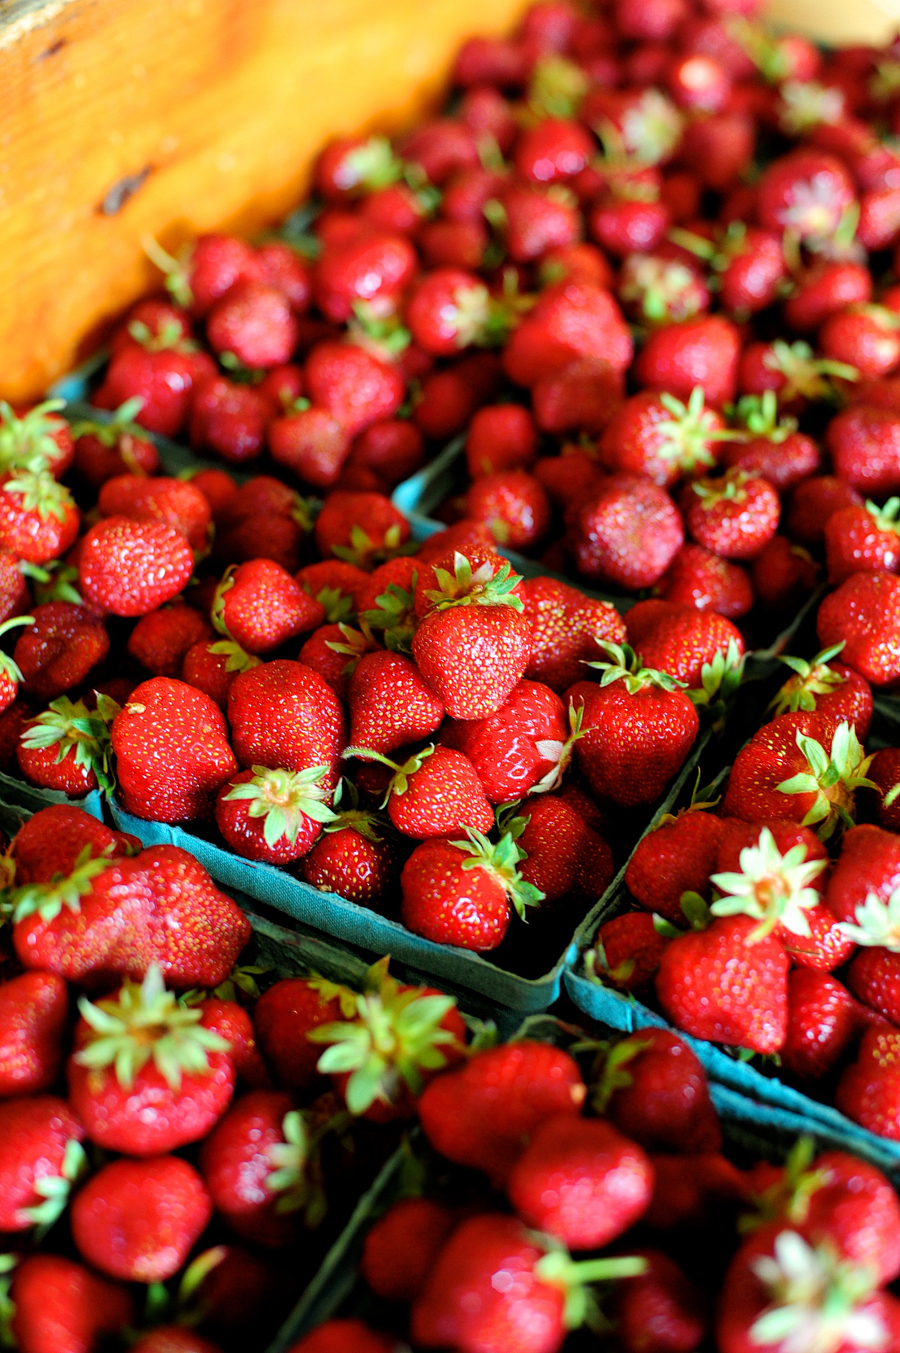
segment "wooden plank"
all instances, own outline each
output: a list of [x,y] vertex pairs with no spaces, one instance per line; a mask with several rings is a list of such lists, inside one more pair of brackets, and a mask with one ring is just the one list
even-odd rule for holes
[[35,395],[95,345],[101,325],[150,285],[155,275],[140,251],[140,236],[153,232],[170,247],[200,230],[229,226],[247,230],[277,219],[302,196],[313,155],[330,136],[370,127],[392,128],[410,120],[438,96],[457,43],[470,32],[507,30],[526,4],[521,0],[316,0],[12,0],[0,0],[0,394],[15,400]]

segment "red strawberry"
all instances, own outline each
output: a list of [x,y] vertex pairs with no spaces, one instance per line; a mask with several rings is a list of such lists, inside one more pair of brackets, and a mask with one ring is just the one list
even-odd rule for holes
[[608,646],[613,662],[592,665],[603,669],[603,682],[589,695],[584,704],[581,740],[575,745],[576,762],[594,793],[626,807],[655,800],[683,763],[699,730],[699,721],[693,704],[669,675],[644,668],[630,649]]
[[171,600],[184,586],[193,571],[194,557],[186,538],[176,528],[153,521],[138,522],[120,516],[103,519],[84,536],[79,552],[79,583],[82,593],[92,605],[120,616],[132,617],[144,615]]
[[344,323],[352,317],[356,302],[389,302],[401,294],[416,269],[416,256],[412,246],[402,235],[375,232],[365,229],[341,242],[329,242],[316,265],[313,277],[313,291],[316,303],[326,318],[336,323]]
[[467,517],[487,523],[495,540],[510,549],[527,552],[544,539],[550,526],[551,506],[544,487],[536,477],[523,470],[505,470],[494,474],[481,476],[471,485],[466,496],[465,507]]
[[319,766],[296,772],[255,766],[234,776],[222,786],[217,797],[215,813],[218,827],[228,845],[239,854],[253,860],[284,865],[305,855],[320,833],[323,823],[333,820],[334,815],[327,803],[328,793],[321,783],[327,773],[327,767]]
[[427,1197],[409,1197],[396,1202],[375,1223],[366,1236],[360,1264],[361,1272],[370,1289],[377,1295],[389,1301],[412,1302],[424,1284],[433,1265],[455,1222],[454,1214],[449,1208]]
[[704,1296],[672,1259],[658,1250],[640,1249],[634,1253],[648,1265],[643,1273],[619,1282],[613,1297],[613,1309],[617,1332],[624,1353],[688,1353],[701,1346],[707,1323],[706,1303]]
[[405,310],[405,319],[415,341],[428,352],[440,356],[452,356],[471,344],[486,345],[493,339],[503,337],[505,322],[501,305],[491,297],[487,287],[476,274],[454,267],[435,267],[415,286]]
[[228,571],[217,589],[213,610],[214,622],[246,652],[257,655],[268,653],[322,623],[325,617],[324,607],[314,599],[278,564],[266,558],[242,563],[233,571]]
[[722,460],[726,466],[761,476],[781,494],[820,470],[821,456],[816,442],[804,433],[798,432],[795,419],[786,416],[779,421],[775,393],[768,389],[762,396],[747,395],[738,401],[738,416],[747,429],[742,438],[726,444],[723,449]]
[[16,883],[49,882],[57,876],[66,876],[71,873],[86,846],[89,857],[107,856],[112,858],[135,854],[141,847],[136,838],[112,830],[84,811],[71,805],[52,805],[38,811],[21,826],[14,840],[12,852],[16,868]]
[[473,478],[507,469],[529,469],[534,462],[536,451],[536,433],[533,420],[528,410],[519,405],[501,403],[478,410],[473,416],[469,426],[466,443],[466,458],[469,474]]
[[5,402],[0,410],[0,465],[4,472],[25,469],[46,469],[57,479],[62,478],[74,460],[74,434],[66,420],[58,415],[65,406],[64,400],[47,400],[18,414]]
[[11,1329],[21,1353],[81,1353],[94,1347],[104,1335],[118,1336],[133,1320],[132,1300],[124,1288],[101,1279],[81,1265],[67,1258],[47,1253],[35,1253],[22,1260],[13,1271],[10,1294],[14,1312],[11,1318]]
[[832,513],[853,506],[860,507],[864,504],[861,495],[843,480],[831,475],[816,475],[795,486],[791,499],[786,521],[786,528],[790,538],[810,547],[822,543],[827,522]]
[[315,530],[316,545],[325,560],[331,555],[368,571],[400,551],[409,539],[410,525],[385,496],[377,493],[337,491],[329,495],[316,521]]
[[315,488],[324,489],[333,487],[338,481],[351,449],[350,434],[327,409],[311,405],[303,399],[296,409],[272,420],[267,431],[269,448],[275,463],[289,470],[305,483]]
[[17,750],[19,769],[29,782],[79,797],[102,784],[105,789],[112,787],[110,724],[119,713],[119,706],[106,697],[100,697],[99,709],[91,712],[83,700],[73,704],[66,696],[52,702],[47,710],[23,726]]
[[[158,676],[138,685],[112,725],[112,739],[122,806],[137,816],[173,822],[210,818],[216,793],[238,767],[228,743],[226,724],[220,709],[209,697],[186,683]],[[190,747],[190,756],[185,755],[185,747]]]
[[570,536],[568,545],[577,571],[589,581],[632,590],[651,586],[661,578],[685,540],[681,517],[665,490],[646,479],[630,474],[615,474],[585,503],[573,503],[570,513]]
[[900,1037],[895,1029],[886,1027],[872,1027],[864,1033],[860,1044],[857,1060],[844,1071],[835,1093],[835,1104],[844,1114],[870,1131],[893,1140],[900,1138],[900,1107],[896,1071],[896,1062]]
[[604,923],[598,928],[592,948],[586,952],[585,962],[591,973],[604,984],[620,991],[638,993],[645,991],[651,987],[668,940],[657,931],[654,918],[645,912],[629,911]]
[[277,1082],[290,1092],[305,1094],[315,1086],[318,1078],[316,1067],[322,1051],[308,1039],[309,1032],[320,1025],[332,1024],[343,1018],[350,1019],[356,1012],[356,992],[318,978],[286,978],[277,982],[260,997],[254,1011],[254,1025],[262,1052],[275,1071]]
[[870,685],[851,668],[834,660],[841,648],[836,646],[823,650],[809,661],[782,655],[781,659],[794,673],[782,687],[771,704],[776,714],[805,710],[814,711],[835,726],[844,721],[852,723],[861,742],[867,737],[872,716],[873,699]]
[[806,968],[796,968],[788,977],[788,1020],[786,1040],[780,1054],[785,1068],[803,1082],[816,1082],[828,1075],[839,1063],[862,1027],[864,1018],[861,1009],[845,986],[831,975]]
[[203,644],[212,640],[212,629],[202,615],[187,605],[176,604],[151,613],[139,619],[128,639],[125,651],[154,676],[180,677],[187,652],[196,644]]
[[713,611],[733,620],[738,619],[749,611],[753,603],[753,589],[750,579],[741,567],[693,543],[686,543],[675,554],[670,565],[657,584],[658,591],[666,600],[692,606],[701,611]]
[[150,1156],[177,1149],[206,1135],[228,1107],[233,1093],[235,1073],[229,1042],[207,1024],[203,1006],[187,1006],[166,989],[159,967],[152,963],[141,984],[127,980],[116,994],[93,1004],[82,998],[78,1006],[82,1015],[74,1035],[75,1051],[68,1064],[69,1095],[90,1139],[102,1147],[137,1156]]
[[642,661],[646,666],[665,671],[691,689],[717,693],[729,670],[739,671],[744,648],[743,637],[731,622],[714,612],[701,612],[694,608],[656,599],[638,603],[626,614],[626,628],[630,645],[641,653]]
[[66,553],[77,537],[79,528],[79,512],[68,490],[57,482],[49,472],[43,469],[28,468],[4,474],[0,483],[0,545],[32,564],[43,564]]
[[832,512],[825,525],[826,560],[830,582],[840,583],[858,572],[900,571],[900,528],[896,521],[900,500],[891,498],[881,509],[871,501],[864,506],[852,506]]
[[505,704],[482,720],[458,721],[445,725],[440,738],[446,745],[464,753],[475,768],[490,802],[496,804],[517,799],[539,787],[551,790],[561,778],[571,754],[572,745],[562,702],[548,687],[522,680],[514,688]]
[[878,787],[874,792],[862,791],[860,801],[866,808],[865,817],[886,830],[896,832],[900,823],[900,808],[897,803],[897,795],[891,793],[900,781],[900,748],[886,748],[875,753],[866,776]]
[[737,329],[731,322],[720,316],[711,316],[657,329],[650,335],[635,362],[634,375],[640,385],[652,390],[662,390],[687,403],[695,386],[702,387],[707,403],[716,409],[734,398],[740,342]]
[[303,567],[296,575],[296,579],[307,592],[325,607],[326,619],[332,623],[350,619],[358,609],[356,598],[358,591],[367,581],[370,575],[354,565],[338,559],[327,559]]
[[298,329],[287,296],[278,287],[262,282],[247,280],[237,283],[213,305],[206,318],[206,334],[210,346],[217,355],[229,354],[246,368],[271,368],[288,362],[297,343]]
[[153,240],[150,244],[150,258],[165,273],[165,287],[178,303],[189,308],[192,315],[203,318],[214,302],[238,282],[247,279],[256,280],[260,275],[260,264],[252,247],[234,236],[223,234],[204,234],[180,251],[177,258],[167,255]]
[[327,409],[352,437],[374,423],[394,416],[402,403],[405,388],[403,378],[399,371],[355,344],[323,343],[314,348],[307,361],[305,372],[308,392],[313,404]]
[[54,601],[33,608],[31,625],[18,638],[13,655],[27,690],[41,699],[49,701],[81,684],[93,668],[105,659],[109,651],[109,640],[104,623],[84,608],[65,601]]
[[612,1242],[632,1226],[648,1207],[652,1191],[652,1167],[644,1151],[606,1122],[566,1114],[541,1122],[524,1152],[514,1164],[506,1185],[509,1199],[521,1219],[540,1233],[549,1234],[569,1248],[583,1250],[599,1248]]
[[4,1149],[2,1170],[0,1224],[5,1232],[23,1231],[36,1224],[51,1225],[61,1214],[67,1205],[71,1186],[85,1167],[85,1156],[80,1144],[84,1138],[84,1129],[77,1116],[62,1099],[49,1095],[9,1099],[0,1103],[0,1129],[3,1133]]
[[401,1347],[393,1336],[373,1331],[359,1319],[333,1319],[324,1322],[289,1349],[287,1353],[401,1353]]
[[761,225],[779,234],[788,229],[802,240],[827,241],[834,235],[845,211],[853,205],[855,198],[854,186],[842,162],[815,149],[801,147],[772,162],[764,172],[759,184],[757,210]]
[[721,478],[694,481],[684,492],[685,523],[689,533],[703,547],[723,557],[742,560],[752,558],[758,554],[775,533],[780,515],[780,500],[774,488],[763,477],[751,475],[740,469],[728,470]]
[[0,988],[0,1096],[32,1094],[49,1089],[55,1082],[63,1055],[63,1040],[67,1025],[68,1001],[65,983],[53,974],[38,971],[25,973],[7,980]]
[[624,625],[611,605],[585,595],[569,585],[551,578],[524,579],[520,588],[526,617],[532,624],[532,649],[525,676],[561,692],[583,675],[585,663],[603,657],[605,643],[623,641]]
[[210,698],[222,709],[226,708],[231,684],[238,673],[259,665],[260,659],[250,656],[231,641],[224,640],[219,642],[202,641],[191,646],[184,658],[180,675],[181,681],[197,689]]
[[400,654],[379,651],[364,656],[351,674],[348,697],[351,721],[350,736],[352,744],[388,755],[407,743],[430,735],[441,725],[444,709],[443,702],[428,688],[414,662]]
[[721,1148],[721,1130],[708,1090],[706,1076],[700,1061],[683,1040],[665,1030],[647,1027],[614,1044],[609,1051],[592,1100],[597,1111],[604,1113],[619,1130],[649,1151],[668,1151],[680,1153],[715,1152]]
[[837,414],[829,423],[825,439],[837,476],[855,489],[877,496],[889,495],[900,490],[900,417],[897,412],[864,403],[852,404]]
[[208,354],[196,351],[194,344],[173,327],[170,331],[165,325],[156,337],[139,321],[129,331],[136,341],[113,355],[102,383],[91,401],[102,409],[117,410],[124,404],[137,399],[142,401],[140,409],[134,416],[136,422],[149,431],[169,437],[176,437],[184,427],[192,401],[202,385],[215,378],[216,368]]
[[700,271],[685,261],[664,257],[660,254],[633,253],[623,261],[617,292],[619,299],[625,303],[626,311],[638,321],[648,325],[672,324],[689,319],[709,309],[710,294]]
[[357,436],[353,443],[348,461],[348,467],[363,467],[374,473],[380,481],[379,487],[392,488],[424,467],[426,460],[423,436],[410,421],[395,417],[373,424]]
[[503,364],[507,373],[517,384],[530,387],[552,372],[560,370],[579,357],[602,358],[616,371],[624,371],[632,359],[632,341],[618,306],[609,293],[599,287],[580,282],[567,282],[546,289],[534,307],[511,335],[503,354]]
[[378,761],[395,771],[387,786],[384,800],[392,823],[398,831],[417,840],[463,834],[468,827],[486,833],[494,826],[494,815],[475,766],[462,752],[431,744],[408,759],[403,766],[365,748],[349,747],[344,754]]
[[164,1281],[178,1272],[211,1217],[212,1203],[200,1177],[193,1167],[177,1157],[164,1155],[144,1160],[121,1159],[102,1167],[78,1194],[71,1211],[73,1237],[80,1254],[102,1272],[121,1279],[146,1283]]
[[517,809],[517,817],[506,824],[509,830],[517,829],[516,841],[525,858],[520,861],[519,871],[523,879],[544,894],[540,916],[562,898],[569,897],[576,901],[592,901],[603,894],[614,873],[611,850],[592,822],[586,821],[582,808],[557,793],[544,796],[527,798]]
[[94,488],[98,488],[108,479],[123,473],[153,475],[159,470],[159,456],[155,446],[133,420],[139,412],[143,401],[132,400],[122,405],[108,422],[85,419],[72,424],[72,434],[75,439],[74,461],[77,474]]
[[716,461],[714,446],[725,426],[724,421],[715,411],[704,406],[703,389],[696,387],[686,405],[669,394],[644,391],[632,396],[613,413],[601,440],[601,455],[605,466],[613,472],[629,472],[646,475],[664,487],[674,484],[678,479],[714,465]]
[[301,663],[319,673],[335,692],[339,699],[346,703],[350,678],[362,656],[376,648],[374,641],[360,630],[354,629],[345,624],[322,625],[314,631],[299,650],[298,659]]
[[322,766],[327,768],[322,787],[331,793],[336,786],[338,761],[344,746],[344,714],[334,693],[319,674],[299,663],[277,660],[238,674],[231,686],[228,699],[228,714],[235,754],[241,767],[262,766],[296,772]]
[[890,373],[900,364],[900,317],[883,306],[869,305],[850,306],[829,316],[819,332],[818,343],[826,359],[841,362],[855,367],[861,379],[873,380]]
[[258,389],[214,375],[202,382],[191,401],[189,425],[189,439],[192,447],[208,449],[230,464],[240,465],[259,456],[264,449],[267,430],[273,418],[272,405]]
[[161,477],[150,479],[125,473],[106,481],[100,490],[98,505],[102,517],[121,516],[137,521],[160,521],[180,531],[196,552],[207,548],[211,524],[211,513],[208,501],[199,488],[190,482],[177,479]]
[[758,928],[747,916],[728,916],[715,920],[706,931],[687,934],[671,941],[662,959],[656,982],[657,995],[664,1013],[679,1027],[694,1036],[766,1053],[778,1051],[785,1041],[787,1025],[787,977],[789,961],[782,946],[770,935],[754,938]]
[[722,819],[702,810],[708,805],[699,803],[674,818],[669,815],[661,819],[658,826],[641,838],[626,867],[625,882],[633,897],[648,911],[656,912],[677,925],[682,923],[681,895],[687,891],[709,896],[709,875],[714,872],[723,832]]
[[173,1324],[158,1326],[140,1337],[132,1347],[139,1353],[221,1353],[219,1346],[200,1336],[197,1332],[182,1325]]
[[897,632],[900,627],[900,579],[889,573],[856,573],[849,578],[837,589],[822,601],[817,616],[817,631],[820,643],[828,647],[843,644],[841,655],[844,662],[874,686],[887,685],[900,677],[900,663],[897,658]]

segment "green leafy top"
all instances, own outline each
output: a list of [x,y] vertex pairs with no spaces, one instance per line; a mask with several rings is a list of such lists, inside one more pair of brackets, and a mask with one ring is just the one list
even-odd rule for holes
[[763,1254],[751,1263],[769,1301],[750,1329],[750,1340],[757,1345],[777,1346],[786,1353],[835,1353],[842,1347],[886,1349],[890,1340],[881,1316],[868,1301],[877,1284],[877,1275],[872,1269],[846,1261],[829,1242],[814,1247],[796,1231],[785,1228],[775,1238],[773,1255]]
[[696,706],[710,707],[716,704],[722,705],[733,696],[739,687],[743,678],[746,654],[739,651],[735,638],[730,638],[725,651],[717,650],[711,662],[701,664],[701,685],[699,689],[688,691],[689,697]]
[[391,1105],[404,1085],[414,1094],[420,1093],[423,1085],[422,1072],[441,1069],[448,1062],[444,1049],[457,1044],[456,1036],[441,1024],[456,1004],[455,997],[427,993],[421,988],[402,987],[387,973],[387,958],[375,967],[379,984],[356,997],[356,1019],[323,1025],[309,1032],[308,1039],[329,1045],[319,1060],[317,1069],[326,1074],[349,1074],[345,1095],[348,1110],[356,1116],[365,1113],[377,1100]]
[[606,662],[591,662],[584,664],[603,673],[599,684],[602,688],[618,681],[623,681],[627,692],[633,695],[648,687],[654,687],[669,691],[684,689],[685,684],[664,671],[643,667],[640,656],[629,646],[605,642],[600,645],[609,653],[612,661]]
[[172,255],[162,248],[153,236],[146,235],[141,238],[142,248],[149,258],[164,275],[164,285],[176,304],[188,308],[193,304],[194,298],[189,279],[191,274],[193,257],[193,245],[187,244],[180,249],[177,256]]
[[463,869],[483,868],[489,872],[505,890],[507,897],[522,920],[526,919],[526,908],[540,903],[544,898],[545,894],[523,878],[516,867],[528,855],[515,843],[516,832],[511,830],[504,832],[496,843],[492,842],[479,831],[466,827],[467,841],[457,840],[450,843],[470,857],[463,864]]
[[627,1068],[632,1061],[651,1046],[651,1041],[635,1035],[611,1044],[604,1044],[601,1050],[603,1054],[602,1069],[594,1084],[592,1075],[591,1105],[597,1114],[602,1115],[606,1113],[614,1093],[633,1084],[633,1075]]
[[809,344],[799,339],[789,344],[784,339],[775,339],[763,357],[763,364],[766,368],[783,376],[785,383],[777,395],[783,403],[800,396],[812,401],[823,400],[833,400],[837,397],[833,379],[855,381],[859,379],[859,371],[853,366],[829,359],[815,357]]
[[437,566],[433,570],[437,588],[426,591],[426,597],[435,609],[447,609],[451,607],[467,605],[508,606],[520,612],[525,608],[521,598],[514,593],[522,578],[513,572],[510,564],[506,561],[495,573],[493,562],[486,560],[473,570],[471,561],[459,551],[454,552],[454,574]]
[[166,990],[161,969],[156,963],[150,965],[141,984],[127,978],[115,996],[92,1003],[85,997],[79,998],[79,1011],[91,1030],[89,1040],[75,1055],[75,1061],[93,1071],[114,1067],[116,1079],[124,1090],[132,1089],[137,1075],[150,1060],[172,1091],[181,1089],[183,1074],[198,1076],[210,1074],[209,1052],[228,1052],[232,1045],[218,1033],[201,1025],[202,1010],[177,999],[173,992]]
[[[23,679],[21,671],[10,654],[0,651],[0,673],[4,674],[15,684],[20,683]],[[13,617],[0,624],[0,638],[9,632],[14,628],[25,625],[30,625],[34,623],[34,617],[26,615]]]
[[345,759],[356,758],[377,762],[393,770],[394,774],[389,782],[380,807],[385,807],[393,796],[399,797],[405,794],[409,786],[409,780],[435,752],[435,744],[429,744],[411,756],[403,765],[372,749],[351,746],[345,749],[342,755]]
[[41,1240],[62,1214],[68,1203],[72,1187],[87,1171],[88,1163],[86,1154],[78,1139],[71,1138],[66,1142],[60,1174],[36,1174],[33,1183],[33,1191],[43,1201],[23,1210],[23,1215],[38,1229],[34,1239]]
[[530,112],[538,119],[545,117],[568,118],[576,116],[591,83],[581,65],[556,54],[541,56],[534,65],[528,89],[527,102]]
[[265,1186],[268,1191],[278,1195],[275,1210],[278,1215],[289,1215],[302,1210],[306,1226],[313,1228],[317,1227],[324,1218],[327,1206],[315,1136],[309,1133],[306,1119],[302,1111],[292,1110],[285,1115],[282,1124],[283,1141],[268,1146],[266,1153],[273,1168],[266,1177]]
[[774,710],[776,714],[801,711],[816,711],[818,696],[832,694],[842,685],[846,683],[847,678],[828,666],[829,662],[843,650],[845,641],[820,651],[809,661],[789,655],[781,655],[781,659],[795,674],[785,682],[771,702],[769,708]]
[[900,508],[900,497],[895,496],[890,498],[881,506],[870,500],[866,500],[865,507],[868,513],[872,516],[875,527],[880,531],[888,533],[900,534],[900,524],[897,519]]
[[529,790],[530,794],[548,793],[558,788],[571,761],[575,745],[586,733],[582,726],[584,711],[582,706],[575,708],[574,703],[570,702],[568,712],[569,736],[563,741],[549,739],[537,741],[534,745],[535,749],[542,758],[553,763],[550,768]]
[[20,510],[25,513],[36,512],[43,522],[53,516],[62,523],[74,508],[74,502],[68,489],[56,480],[48,470],[26,468],[15,471],[12,477],[5,481],[2,487],[4,493],[21,497]]
[[71,432],[74,439],[87,435],[95,437],[104,447],[111,448],[116,446],[122,437],[148,438],[148,431],[134,421],[146,402],[142,397],[136,396],[122,403],[109,420],[103,421],[96,419],[80,419],[72,424]]
[[703,386],[695,386],[686,404],[669,393],[662,393],[659,399],[671,417],[658,423],[655,430],[661,440],[655,451],[662,460],[676,462],[680,473],[688,475],[700,467],[706,468],[714,465],[716,459],[711,446],[716,441],[733,439],[733,431],[718,426],[719,421],[714,411],[706,407]]
[[296,772],[253,765],[253,778],[233,785],[224,797],[225,801],[246,801],[248,816],[252,819],[264,818],[263,833],[266,844],[273,849],[284,837],[293,847],[306,818],[321,824],[333,822],[335,815],[327,802],[329,795],[322,783],[329,769],[323,765]]
[[31,581],[35,602],[40,605],[52,601],[68,601],[75,605],[83,605],[83,598],[74,585],[79,577],[78,569],[62,560],[48,561],[44,566],[20,559],[18,566],[22,575]]
[[208,654],[226,657],[225,668],[226,673],[247,671],[261,664],[262,659],[257,656],[248,654],[237,642],[231,639],[224,639],[209,645]]
[[773,390],[767,390],[761,395],[745,395],[739,399],[735,408],[735,417],[746,429],[746,436],[763,438],[775,444],[782,443],[797,430],[798,423],[796,418],[785,416],[779,417],[777,396]]
[[340,622],[339,628],[343,641],[327,640],[325,646],[332,651],[348,656],[348,660],[342,669],[342,675],[349,676],[355,669],[361,657],[375,647],[373,636],[365,621],[361,619],[359,630]]
[[799,732],[796,736],[797,745],[810,768],[780,783],[776,788],[784,794],[815,793],[815,801],[801,822],[805,826],[815,826],[821,839],[828,840],[840,825],[853,826],[854,792],[859,787],[878,788],[866,775],[873,756],[866,756],[859,742],[853,725],[844,720],[834,732],[829,753],[815,740]]
[[60,915],[64,907],[75,913],[81,912],[81,898],[87,896],[92,890],[94,880],[110,866],[110,859],[106,853],[93,857],[90,845],[86,845],[80,853],[71,874],[67,876],[58,875],[48,882],[29,883],[13,889],[10,895],[10,903],[14,922],[17,923],[36,913],[44,922],[50,922]]
[[411,653],[411,642],[415,627],[414,594],[419,573],[413,572],[408,589],[392,583],[377,597],[375,607],[362,613],[360,620],[372,630],[383,631],[384,646],[393,652]]
[[93,772],[100,786],[110,792],[115,788],[115,781],[112,769],[112,750],[110,726],[121,710],[117,703],[109,696],[99,693],[96,698],[96,710],[90,711],[83,699],[73,703],[66,695],[51,702],[49,706],[23,729],[21,736],[22,745],[30,749],[42,749],[57,748],[56,763],[60,763],[73,751],[76,765]]
[[0,402],[0,471],[6,472],[18,470],[41,471],[59,456],[60,449],[53,434],[66,425],[53,415],[65,407],[66,400],[52,399],[39,404],[19,417],[6,401]]
[[336,545],[331,546],[332,556],[370,571],[378,564],[396,556],[414,553],[419,546],[411,540],[401,545],[401,523],[394,522],[386,529],[380,543],[373,539],[364,528],[357,523],[352,526],[350,532],[350,542],[348,546]]
[[757,845],[743,848],[739,854],[740,872],[723,872],[712,875],[710,881],[724,894],[709,908],[714,916],[747,915],[761,922],[748,937],[749,942],[754,942],[768,934],[779,924],[794,934],[808,937],[811,933],[805,912],[820,902],[819,892],[811,884],[828,865],[825,859],[807,860],[807,848],[801,841],[782,855],[769,828],[762,827]]
[[368,809],[360,809],[358,791],[352,782],[344,778],[339,783],[333,802],[335,816],[325,827],[325,833],[332,833],[350,828],[370,842],[377,843],[384,839],[384,833],[388,824],[381,814]]
[[699,499],[704,510],[709,510],[723,502],[741,503],[747,499],[747,484],[760,476],[734,467],[727,470],[724,475],[714,479],[697,480],[690,484],[689,489]]
[[636,1276],[646,1272],[648,1260],[641,1256],[612,1256],[575,1261],[559,1243],[544,1235],[536,1235],[532,1238],[546,1251],[534,1266],[534,1276],[540,1281],[562,1289],[565,1299],[563,1317],[565,1327],[570,1330],[586,1325],[599,1334],[610,1327],[601,1312],[595,1295],[590,1289],[591,1284]]

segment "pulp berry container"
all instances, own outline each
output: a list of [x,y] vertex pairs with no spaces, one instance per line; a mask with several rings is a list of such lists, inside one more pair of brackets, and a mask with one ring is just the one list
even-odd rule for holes
[[[372,1226],[392,1204],[410,1193],[410,1183],[427,1185],[436,1160],[417,1126],[384,1166],[367,1194],[362,1197],[342,1234],[326,1254],[319,1269],[266,1353],[286,1353],[294,1343],[324,1321],[338,1317],[367,1317],[375,1311],[377,1325],[378,1303],[361,1280],[359,1270],[365,1240]],[[887,1145],[876,1138],[867,1142],[845,1132],[839,1124],[829,1124],[773,1106],[761,1104],[723,1085],[710,1083],[710,1093],[722,1126],[725,1154],[742,1163],[762,1159],[781,1165],[800,1136],[811,1137],[817,1150],[838,1149],[858,1155],[900,1182],[900,1157],[882,1149]],[[567,1047],[584,1038],[605,1038],[613,1031],[604,1026],[579,1029],[546,1015],[528,1018],[514,1036]],[[486,1179],[482,1190],[486,1199],[491,1197]]]

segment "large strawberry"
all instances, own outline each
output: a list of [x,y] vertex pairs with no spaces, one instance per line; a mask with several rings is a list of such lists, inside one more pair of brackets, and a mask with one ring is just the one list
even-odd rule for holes
[[78,558],[80,588],[86,600],[99,609],[122,617],[134,617],[147,614],[169,601],[181,591],[193,572],[194,556],[188,541],[178,529],[158,521],[134,521],[121,515],[104,519],[90,529],[80,543]]
[[324,607],[317,601],[274,560],[259,559],[240,564],[235,570],[229,569],[217,590],[212,612],[213,620],[219,631],[239,645],[244,651],[256,655],[265,655],[321,624],[325,617]]
[[583,676],[585,663],[602,658],[605,643],[621,643],[625,636],[624,624],[618,614],[610,604],[585,595],[564,582],[548,577],[536,577],[523,580],[520,589],[526,618],[530,620],[532,628],[531,655],[524,675],[530,680],[543,683],[560,693]]
[[552,789],[559,783],[569,762],[577,735],[570,735],[562,700],[548,687],[536,682],[520,681],[503,706],[482,720],[456,720],[445,725],[441,733],[441,742],[464,753],[475,767],[490,803],[497,804],[514,800],[530,792]]
[[228,697],[228,715],[235,755],[243,768],[257,765],[297,772],[320,766],[327,767],[321,786],[332,793],[339,777],[339,759],[345,743],[343,711],[333,691],[318,673],[300,663],[280,659],[238,674],[231,685]]
[[427,685],[414,662],[403,654],[380,650],[362,657],[351,674],[348,690],[348,702],[350,714],[350,740],[354,745],[366,747],[388,756],[406,744],[429,736],[440,727],[444,714],[444,703]]
[[345,755],[385,765],[394,772],[388,784],[383,803],[395,828],[404,834],[418,840],[452,836],[470,828],[483,832],[489,832],[494,824],[494,816],[476,767],[467,756],[446,746],[430,744],[400,764],[365,748],[347,747]]
[[874,686],[887,685],[900,677],[900,662],[897,655],[900,636],[900,578],[888,573],[855,573],[823,600],[817,615],[817,631],[820,642],[828,648],[842,643],[841,659]]
[[9,1293],[12,1307],[10,1329],[23,1353],[49,1353],[91,1349],[105,1335],[117,1337],[131,1324],[134,1312],[130,1295],[124,1287],[104,1280],[79,1263],[56,1254],[38,1252],[28,1256],[14,1267]]

